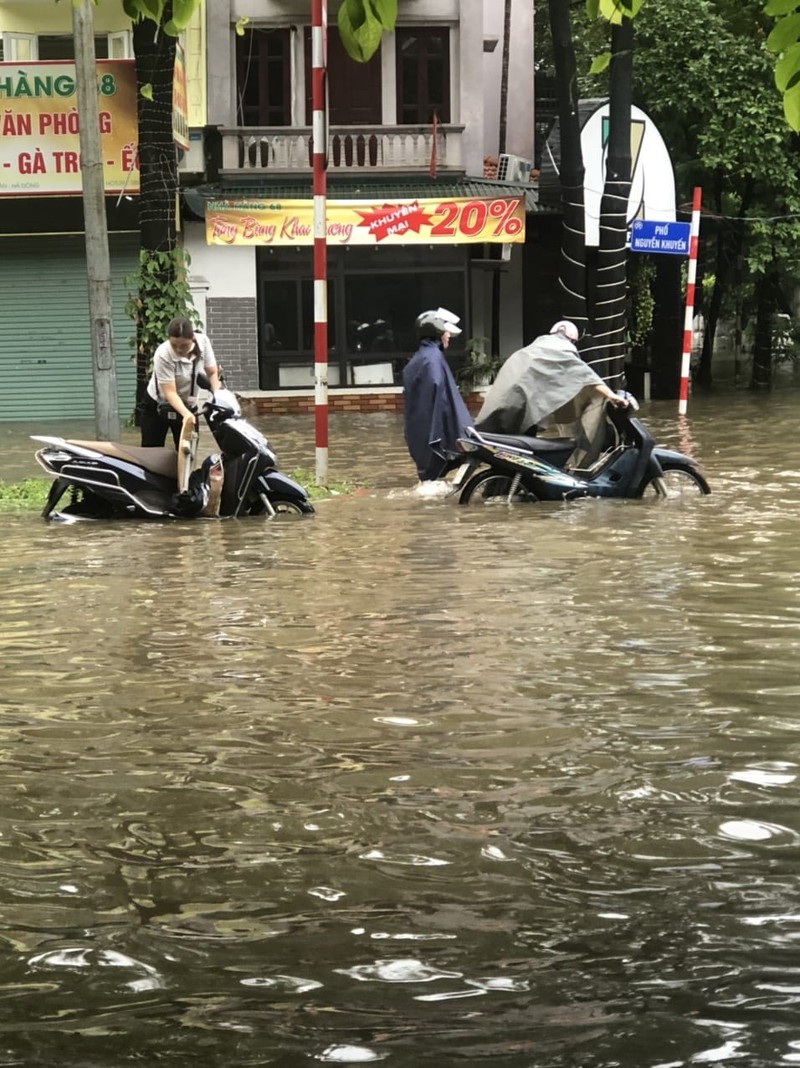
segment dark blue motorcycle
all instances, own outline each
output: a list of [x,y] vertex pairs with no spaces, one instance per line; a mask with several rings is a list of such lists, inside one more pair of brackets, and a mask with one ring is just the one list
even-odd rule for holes
[[556,501],[565,501],[588,497],[623,498],[697,496],[710,493],[709,485],[693,459],[683,454],[657,446],[645,426],[634,414],[638,406],[629,396],[629,408],[605,403],[599,443],[595,443],[594,454],[578,455],[575,467],[576,444],[574,440],[485,433],[471,427],[456,445],[464,462],[453,478],[454,490],[459,493],[459,503],[464,505]]

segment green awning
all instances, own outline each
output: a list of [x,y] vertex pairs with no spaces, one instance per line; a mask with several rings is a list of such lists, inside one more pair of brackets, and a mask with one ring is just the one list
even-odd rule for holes
[[[345,181],[329,176],[327,183],[327,198],[343,200],[372,199],[383,201],[432,198],[453,199],[461,198],[474,199],[524,196],[526,214],[535,213],[539,210],[537,189],[526,183],[513,183],[467,177],[455,180],[421,178],[405,180],[371,177]],[[204,219],[207,202],[215,200],[257,199],[310,200],[313,195],[311,176],[304,180],[288,180],[284,178],[270,181],[207,184],[183,189],[182,193],[185,204],[197,218]]]

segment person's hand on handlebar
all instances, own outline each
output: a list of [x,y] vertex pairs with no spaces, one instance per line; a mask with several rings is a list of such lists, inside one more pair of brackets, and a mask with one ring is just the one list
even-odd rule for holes
[[622,396],[614,392],[604,383],[599,383],[596,388],[613,406],[626,408],[630,405],[627,396]]

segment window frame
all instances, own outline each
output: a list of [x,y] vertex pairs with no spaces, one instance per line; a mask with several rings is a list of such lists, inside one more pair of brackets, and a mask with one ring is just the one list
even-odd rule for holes
[[[13,32],[4,32],[2,36],[4,61],[21,63],[38,61],[38,35]],[[30,56],[19,56],[18,43],[24,43],[29,46]]]
[[[293,103],[292,80],[293,61],[292,56],[292,31],[290,27],[253,26],[246,30],[243,38],[237,38],[235,52],[236,100],[236,124],[243,127],[276,127],[291,126],[293,121]],[[270,107],[268,100],[269,95],[270,67],[273,61],[282,65],[283,97],[281,121],[277,122],[269,117],[270,111],[278,111],[278,106]],[[258,98],[258,122],[245,121],[244,102],[244,76],[257,78]],[[273,34],[282,44],[282,55],[273,59],[266,55],[262,56],[261,44],[266,46],[267,34]],[[249,36],[251,50],[249,56],[245,55],[245,43]],[[242,70],[242,62],[248,63],[248,71]],[[252,45],[257,40],[259,45],[257,50],[252,50]]]
[[[2,32],[3,61],[12,62],[40,62],[39,38],[59,38],[72,39],[72,33],[55,34],[51,33],[31,34],[12,32]],[[133,59],[132,33],[128,30],[110,32],[106,34],[95,33],[95,41],[105,40],[107,56],[97,58],[122,59]],[[21,42],[27,45],[31,55],[20,58],[18,46]],[[114,55],[115,48],[121,43],[121,55]],[[53,61],[73,62],[73,57]]]
[[[453,88],[451,83],[452,61],[451,53],[453,36],[449,26],[398,26],[395,31],[396,81],[396,121],[398,125],[431,125],[434,110],[440,123],[448,123],[452,122],[453,100]],[[403,58],[403,41],[412,36],[428,40],[438,36],[443,38],[442,63],[443,63],[442,80],[444,99],[440,105],[431,104],[428,92],[429,71],[425,68],[423,77],[422,63],[418,64],[417,85],[418,95],[426,98],[415,105],[406,105],[404,99],[405,80]],[[410,106],[415,106],[421,114],[412,122],[404,122],[404,112]],[[421,84],[424,79],[424,92]]]
[[[440,299],[432,295],[442,290],[437,283],[444,273],[460,278],[464,303],[462,322],[469,322],[470,278],[469,258],[461,249],[454,255],[452,264],[435,263],[428,269],[422,269],[412,256],[413,248],[392,250],[399,255],[389,263],[368,265],[364,262],[352,263],[351,252],[369,253],[368,247],[358,246],[351,249],[330,249],[328,258],[329,366],[337,365],[340,384],[331,389],[348,388],[351,368],[365,364],[389,363],[393,365],[395,385],[399,383],[402,366],[414,351],[405,344],[391,350],[360,353],[348,347],[347,329],[348,289],[359,276],[398,278],[425,275],[430,276],[431,306],[438,306]],[[269,348],[265,337],[266,309],[263,296],[271,281],[293,281],[298,295],[294,311],[299,341],[302,341],[302,286],[312,283],[313,265],[311,250],[271,249],[258,249],[257,265],[258,293],[259,379],[261,389],[294,388],[279,386],[280,364],[313,368],[314,357],[313,342],[309,348],[287,349]],[[467,330],[451,343],[452,355],[458,360]],[[278,264],[269,267],[269,258],[279,256]],[[330,323],[334,323],[334,335],[330,334]],[[383,250],[375,250],[379,257]]]

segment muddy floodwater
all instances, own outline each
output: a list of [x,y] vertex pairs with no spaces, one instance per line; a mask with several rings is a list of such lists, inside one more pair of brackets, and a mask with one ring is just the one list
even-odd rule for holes
[[[769,1068],[800,1063],[800,480],[799,391],[762,396],[692,397],[688,421],[679,426],[673,404],[649,404],[641,411],[659,442],[694,453],[713,487],[707,499],[462,509],[451,501],[418,498],[397,415],[331,416],[330,475],[363,485],[359,493],[321,502],[311,519],[48,525],[31,513],[4,515],[0,622],[0,1065],[118,1068],[127,1065],[241,1068],[322,1063],[530,1068],[681,1068],[698,1064]],[[286,470],[314,465],[313,417],[260,421]],[[4,480],[36,474],[29,432],[91,435],[91,428],[0,424]]]

